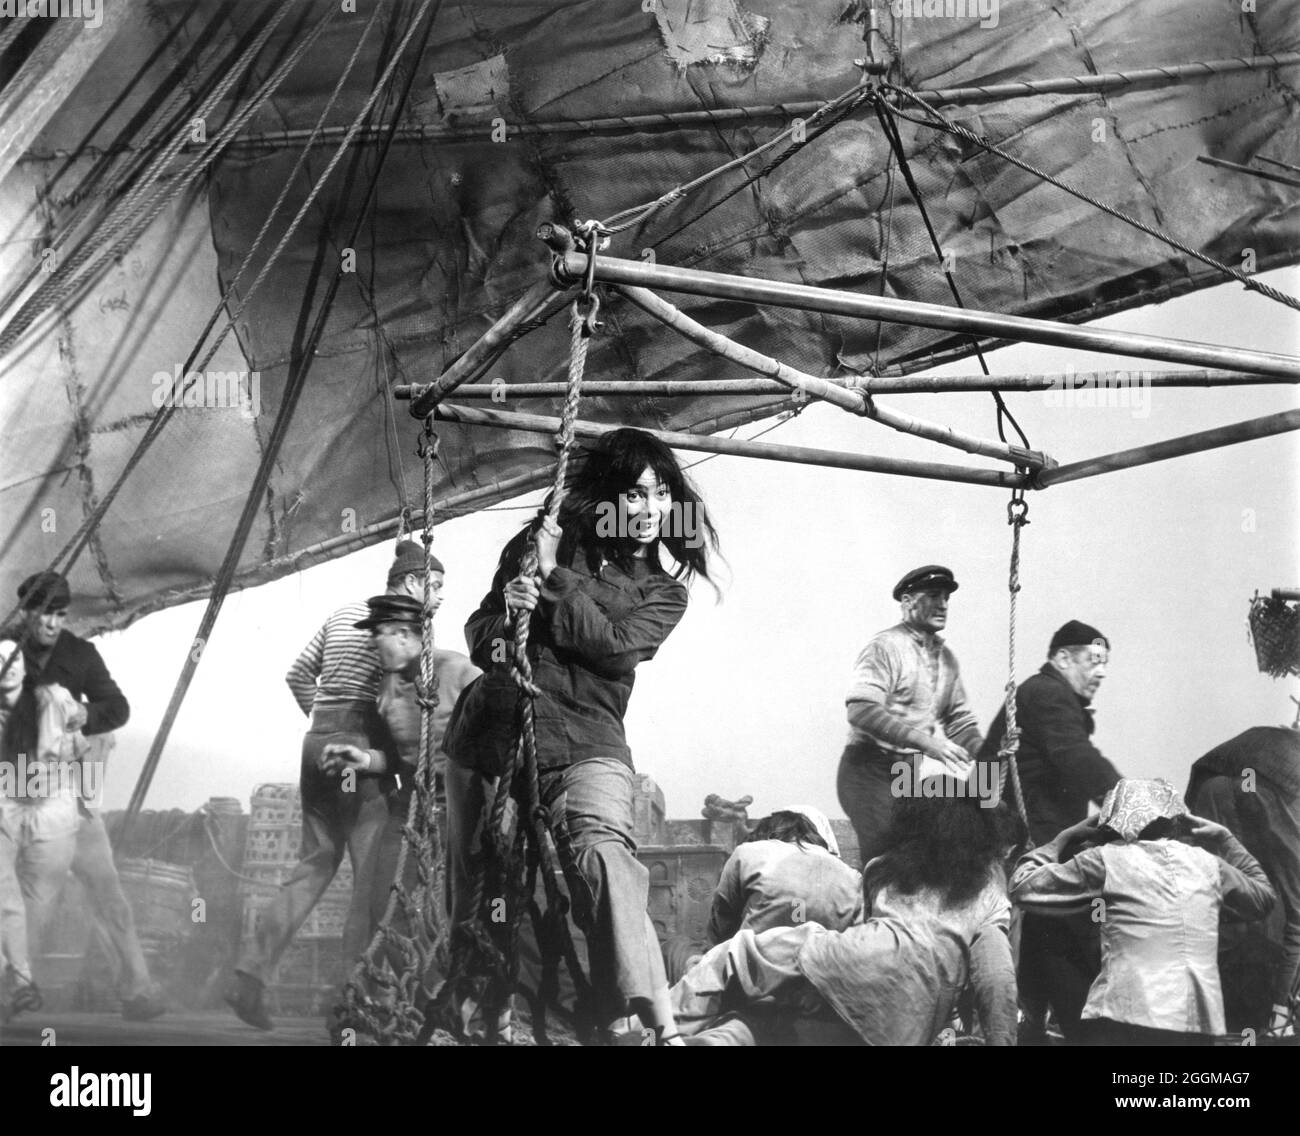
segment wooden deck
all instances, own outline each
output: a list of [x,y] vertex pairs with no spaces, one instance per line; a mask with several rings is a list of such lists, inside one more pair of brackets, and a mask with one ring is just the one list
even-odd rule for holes
[[[252,1028],[239,1021],[232,1012],[215,1011],[172,1011],[148,1023],[127,1022],[118,1014],[108,1013],[38,1012],[21,1015],[0,1028],[0,1046],[40,1046],[52,1041],[58,1046],[104,1046],[119,1047],[142,1046],[324,1046],[330,1043],[323,1018],[283,1017],[275,1019],[276,1029],[269,1033]],[[55,1030],[52,1038],[43,1031]]]

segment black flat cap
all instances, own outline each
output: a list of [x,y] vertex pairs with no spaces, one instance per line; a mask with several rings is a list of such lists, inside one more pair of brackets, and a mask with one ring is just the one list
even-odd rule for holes
[[1062,647],[1072,647],[1090,645],[1099,641],[1109,650],[1110,646],[1108,639],[1097,629],[1080,621],[1071,620],[1058,629],[1051,639],[1048,652],[1049,657]]
[[959,587],[950,569],[940,565],[926,565],[909,572],[898,582],[892,593],[895,600],[900,600],[904,593],[931,589],[942,589],[949,593],[956,591]]
[[67,578],[57,572],[43,571],[28,577],[19,586],[18,595],[22,608],[28,610],[39,608],[49,611],[59,611],[67,609],[70,602],[70,590]]
[[403,595],[385,595],[368,598],[369,616],[353,625],[360,629],[369,629],[388,622],[408,623],[417,627],[422,626],[423,604],[414,598]]

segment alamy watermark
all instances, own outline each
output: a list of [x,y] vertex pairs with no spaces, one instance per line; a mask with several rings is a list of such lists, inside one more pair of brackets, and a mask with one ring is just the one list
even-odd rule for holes
[[1102,409],[1121,408],[1128,409],[1133,418],[1142,419],[1149,417],[1151,410],[1151,373],[1147,371],[1120,371],[1068,373],[1054,377],[1050,385],[1043,390],[1044,403],[1047,407],[1073,409]]
[[261,414],[260,385],[260,372],[234,371],[181,372],[181,364],[176,364],[172,372],[158,371],[153,376],[152,404],[157,408],[223,408],[238,409],[242,417],[256,419]]
[[936,18],[979,19],[981,28],[997,28],[999,20],[999,0],[893,0],[889,8],[896,18]]
[[982,809],[997,806],[999,798],[999,771],[995,762],[975,761],[968,776],[964,778],[955,775],[939,776],[932,775],[920,776],[911,760],[898,760],[891,767],[890,794],[896,798],[932,798],[936,797],[977,798]]
[[33,802],[63,798],[80,799],[89,807],[99,807],[103,793],[104,777],[103,763],[99,761],[80,761],[31,759],[24,753],[19,753],[14,763],[0,764],[0,798]]
[[682,502],[673,500],[665,513],[647,511],[630,516],[614,502],[601,502],[596,509],[596,536],[601,539],[637,539],[656,532],[655,524],[658,518],[657,536],[661,539],[681,539],[685,546],[692,549],[702,547],[704,540],[701,509],[693,502]]
[[0,0],[0,19],[36,18],[40,17],[82,19],[88,29],[98,29],[103,23],[103,0]]

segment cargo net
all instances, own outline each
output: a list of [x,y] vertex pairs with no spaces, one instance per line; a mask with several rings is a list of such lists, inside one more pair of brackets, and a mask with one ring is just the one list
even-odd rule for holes
[[[384,914],[367,948],[353,968],[330,1022],[331,1041],[339,1045],[356,1044],[360,1038],[381,1045],[424,1045],[431,1039],[425,1012],[447,968],[444,908],[445,866],[440,834],[444,821],[428,747],[422,747],[403,833],[402,847]],[[432,699],[420,698],[427,717],[437,705],[436,684]]]
[[1277,597],[1256,597],[1251,602],[1248,618],[1249,629],[1256,655],[1258,670],[1275,678],[1300,674],[1300,603],[1287,601]]

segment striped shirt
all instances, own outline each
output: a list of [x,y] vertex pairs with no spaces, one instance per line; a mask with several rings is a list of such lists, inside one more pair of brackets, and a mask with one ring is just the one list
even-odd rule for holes
[[372,643],[370,631],[355,628],[354,624],[368,616],[370,607],[364,602],[355,602],[335,611],[313,637],[286,674],[286,680],[299,707],[310,717],[313,707],[358,703],[373,704],[378,694],[381,672],[380,661]]

